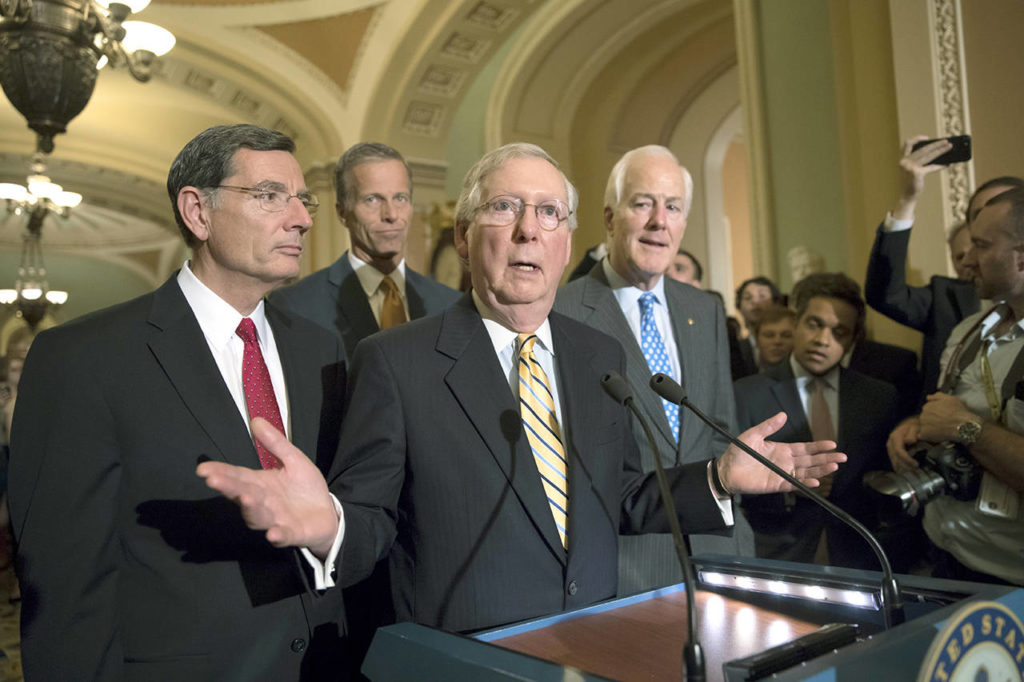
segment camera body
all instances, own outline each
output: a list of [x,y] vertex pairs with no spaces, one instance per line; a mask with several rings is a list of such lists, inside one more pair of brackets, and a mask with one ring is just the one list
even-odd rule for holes
[[944,442],[923,447],[912,454],[921,466],[917,469],[900,473],[875,471],[865,474],[864,481],[869,488],[879,494],[878,506],[883,515],[889,516],[903,514],[916,516],[926,504],[940,495],[947,494],[961,501],[971,501],[977,497],[983,472],[964,445],[953,442]]

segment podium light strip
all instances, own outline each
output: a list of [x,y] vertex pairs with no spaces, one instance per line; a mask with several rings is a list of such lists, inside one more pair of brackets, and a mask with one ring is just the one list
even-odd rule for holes
[[707,585],[781,596],[848,605],[856,608],[878,610],[878,597],[874,592],[845,588],[840,588],[814,583],[802,583],[791,580],[779,580],[746,575],[738,575],[721,572],[700,570],[699,581]]

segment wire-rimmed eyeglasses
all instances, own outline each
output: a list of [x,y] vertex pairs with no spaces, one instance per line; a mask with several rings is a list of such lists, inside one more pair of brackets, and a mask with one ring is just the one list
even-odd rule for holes
[[296,198],[301,202],[311,217],[315,216],[319,207],[319,201],[315,195],[307,191],[291,194],[285,191],[258,187],[247,187],[223,185],[219,185],[215,188],[247,193],[256,199],[261,209],[270,212],[280,212],[286,209],[291,198]]
[[482,215],[482,224],[489,226],[506,226],[514,223],[522,217],[527,206],[533,206],[538,223],[545,231],[553,231],[572,214],[566,203],[556,199],[544,201],[538,204],[530,204],[515,196],[499,196],[493,198],[477,207],[476,211]]

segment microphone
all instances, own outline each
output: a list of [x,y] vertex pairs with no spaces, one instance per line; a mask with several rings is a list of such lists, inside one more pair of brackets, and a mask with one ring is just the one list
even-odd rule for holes
[[854,530],[868,543],[875,554],[882,568],[882,577],[880,595],[880,604],[883,614],[886,629],[902,623],[906,620],[902,596],[888,559],[878,540],[858,521],[849,514],[780,468],[773,462],[754,450],[727,431],[706,415],[689,400],[684,389],[670,377],[660,372],[651,377],[650,385],[653,390],[664,399],[687,408],[705,423],[732,443],[788,482],[840,521]]
[[695,594],[695,574],[685,545],[668,482],[652,432],[642,414],[636,406],[631,388],[625,379],[616,372],[612,371],[602,376],[601,384],[605,391],[617,402],[629,408],[640,423],[652,449],[656,466],[656,473],[663,505],[667,516],[677,556],[684,576],[687,608],[688,639],[683,645],[684,679],[694,682],[705,682],[705,661],[703,652],[698,640],[696,599]]

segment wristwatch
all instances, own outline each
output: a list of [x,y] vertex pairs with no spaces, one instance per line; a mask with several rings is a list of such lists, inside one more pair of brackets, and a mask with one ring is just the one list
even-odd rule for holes
[[957,425],[956,430],[956,435],[957,441],[964,445],[969,446],[973,445],[979,439],[982,429],[982,422],[975,420],[966,420]]

